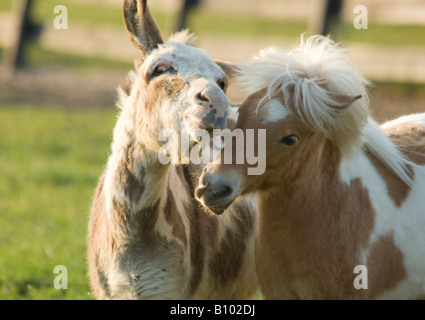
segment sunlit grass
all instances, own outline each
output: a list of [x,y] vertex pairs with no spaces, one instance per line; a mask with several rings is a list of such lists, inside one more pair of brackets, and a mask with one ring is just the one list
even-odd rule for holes
[[[112,129],[115,121],[115,110],[108,109],[74,110],[59,109],[51,107],[17,106],[2,106],[0,110],[0,285],[0,299],[90,299],[86,268],[86,232],[91,200],[97,180],[108,155]],[[68,269],[68,290],[58,290],[53,287],[54,276],[53,270],[56,265],[65,265]]]

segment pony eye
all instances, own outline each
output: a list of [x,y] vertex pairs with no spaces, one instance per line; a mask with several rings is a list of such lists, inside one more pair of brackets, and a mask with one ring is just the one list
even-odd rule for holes
[[286,145],[288,146],[292,146],[298,142],[299,141],[299,137],[293,134],[291,135],[289,135],[283,138],[282,138],[281,142]]
[[226,86],[226,85],[225,81],[221,80],[218,80],[217,83],[218,86],[224,91],[224,90]]
[[170,70],[174,70],[173,69],[170,65],[164,64],[160,64],[156,66],[152,74],[152,77],[156,77]]

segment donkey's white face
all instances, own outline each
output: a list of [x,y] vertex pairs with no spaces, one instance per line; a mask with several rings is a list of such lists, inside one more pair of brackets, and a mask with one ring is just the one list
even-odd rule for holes
[[153,151],[158,151],[161,145],[159,135],[162,130],[170,130],[177,135],[178,143],[182,136],[182,130],[197,140],[196,129],[203,129],[211,130],[215,128],[223,128],[226,123],[229,102],[225,94],[228,79],[225,72],[231,73],[231,65],[226,63],[215,62],[204,51],[191,46],[192,36],[186,32],[182,32],[175,35],[168,41],[164,43],[158,28],[147,7],[146,0],[124,0],[124,16],[125,24],[131,40],[141,50],[142,56],[135,77],[132,82],[132,88],[126,106],[135,109],[132,116],[136,126],[143,135],[143,139]]
[[227,83],[227,77],[223,70],[203,51],[182,43],[171,41],[160,45],[150,53],[140,68],[141,81],[140,86],[145,87],[144,108],[151,109],[157,116],[158,128],[168,128],[180,133],[181,119],[184,119],[184,126],[188,133],[194,136],[196,129],[204,129],[223,128],[226,123],[229,102],[225,94]]

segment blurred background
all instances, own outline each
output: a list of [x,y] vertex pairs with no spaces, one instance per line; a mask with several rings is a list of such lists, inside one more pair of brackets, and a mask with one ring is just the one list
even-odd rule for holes
[[[112,132],[116,119],[115,90],[139,55],[128,39],[122,20],[122,2],[118,0],[1,0],[0,5],[0,299],[92,299],[86,274],[86,231],[93,192],[109,153]],[[187,28],[198,36],[198,46],[204,49],[214,58],[235,62],[253,57],[263,47],[274,46],[290,49],[303,32],[329,34],[349,50],[349,54],[358,68],[373,84],[370,90],[372,113],[379,123],[409,112],[425,112],[425,0],[192,0],[149,0],[148,4],[165,38],[176,30]],[[53,271],[56,265],[67,266],[68,289],[54,289],[53,282],[57,275]],[[243,101],[244,95],[238,87],[232,87],[228,94],[234,104]],[[355,21],[362,26],[368,29],[359,29],[354,26]]]

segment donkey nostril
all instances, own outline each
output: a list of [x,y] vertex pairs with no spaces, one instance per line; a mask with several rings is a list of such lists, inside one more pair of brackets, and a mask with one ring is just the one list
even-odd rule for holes
[[210,102],[210,100],[208,96],[203,93],[197,93],[196,96],[197,99],[203,102]]

